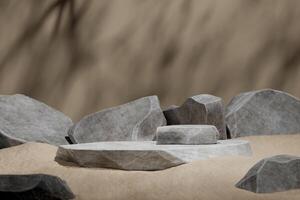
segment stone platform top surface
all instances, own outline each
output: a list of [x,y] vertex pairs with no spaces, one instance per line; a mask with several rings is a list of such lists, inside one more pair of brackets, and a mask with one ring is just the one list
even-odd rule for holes
[[217,144],[194,145],[158,145],[157,146],[156,141],[114,141],[108,142],[110,141],[104,142],[87,143],[68,145],[61,145],[60,148],[76,150],[97,150],[95,151],[101,150],[105,151],[106,150],[120,151],[143,150],[161,150],[184,149],[189,149],[206,150],[225,147],[226,147],[241,145],[250,143],[248,141],[240,140],[218,140]]

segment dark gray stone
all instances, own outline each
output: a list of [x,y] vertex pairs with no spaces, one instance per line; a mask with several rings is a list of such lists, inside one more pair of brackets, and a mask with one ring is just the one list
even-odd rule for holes
[[156,127],[165,125],[166,121],[161,109],[157,96],[149,96],[115,107],[103,110],[99,112],[88,115],[82,119],[69,130],[69,136],[73,143],[82,143],[102,141],[129,141],[152,140],[155,138]]
[[68,144],[65,138],[69,128],[73,124],[70,118],[69,118],[62,113],[50,107],[45,104],[31,98],[27,97],[23,95],[18,94],[16,95],[0,95],[0,148],[4,148],[24,143],[28,141],[33,141],[37,142],[48,143],[54,145]]
[[253,166],[248,172],[236,185],[236,187],[257,193],[270,193],[275,192],[286,191],[292,189],[300,189],[300,157],[289,155],[279,155],[263,159]]
[[218,137],[220,139],[227,139],[226,133],[226,129],[224,119],[224,110],[223,101],[221,98],[211,95],[207,94],[203,94],[188,98],[180,107],[173,106],[165,110],[164,114],[167,120],[167,125],[194,124],[200,124],[215,125],[218,130],[220,134]]
[[236,137],[254,135],[268,135],[277,134],[300,133],[300,103],[299,99],[281,91],[269,89],[265,89],[263,90],[253,91],[241,94],[233,98],[229,104],[226,111],[226,117],[225,119],[232,138]]
[[158,127],[157,130],[156,136],[157,144],[183,144],[190,145],[211,144],[216,144],[217,142],[217,137],[219,133],[215,126],[209,125],[172,125],[170,126],[166,126]]
[[67,183],[58,177],[49,175],[41,174],[31,174],[29,175],[0,175],[0,199],[7,200],[65,200],[74,199],[74,195],[71,190],[68,186]]
[[101,142],[67,145],[63,145],[58,148],[55,160],[62,164],[68,162],[72,162],[84,167],[93,167],[110,168],[126,170],[160,170],[176,166],[198,160],[208,159],[212,157],[235,155],[250,156],[252,153],[250,145],[248,141],[240,140],[220,140],[217,144],[203,145],[157,145],[155,141],[127,141]]
[[179,106],[173,105],[172,105],[167,108],[163,110],[163,113],[166,119],[167,123],[167,125],[181,124],[180,123],[180,117]]

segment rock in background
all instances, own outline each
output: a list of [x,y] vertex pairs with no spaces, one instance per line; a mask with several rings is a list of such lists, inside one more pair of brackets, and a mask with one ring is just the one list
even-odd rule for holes
[[180,116],[179,109],[180,107],[176,105],[172,105],[168,107],[164,109],[163,108],[163,113],[166,119],[167,125],[171,125],[180,124]]
[[0,148],[8,147],[24,143],[25,142],[30,141],[46,143],[54,145],[58,145],[67,144],[65,137],[67,134],[68,130],[73,124],[70,118],[58,111],[50,107],[45,104],[33,99],[23,95],[18,94],[16,95],[0,95]]
[[276,192],[285,191],[293,189],[300,189],[300,157],[289,155],[279,155],[263,159],[252,167],[245,176],[245,177],[240,180],[236,185],[236,187],[257,193],[269,193]]
[[13,200],[18,199],[23,200],[65,200],[74,199],[74,195],[71,190],[68,186],[67,183],[58,177],[49,175],[41,174],[32,174],[28,175],[0,175],[0,199],[7,200]]
[[202,94],[200,95],[194,96],[187,99],[180,107],[174,106],[168,108],[163,112],[167,120],[167,125],[190,124],[203,124],[212,125],[216,126],[220,134],[218,137],[220,139],[227,139],[224,117],[224,111],[223,100],[220,98],[212,95],[206,94]]
[[265,89],[263,90],[253,91],[240,94],[233,98],[227,107],[225,120],[231,135],[231,137],[247,136],[252,135],[263,135],[296,133],[300,132],[300,100],[293,96],[284,92],[270,89]]
[[73,143],[82,143],[104,141],[127,141],[150,140],[155,139],[156,128],[165,125],[166,121],[161,109],[157,96],[149,96],[115,107],[106,109],[96,113],[91,114],[83,118],[70,129],[69,136]]

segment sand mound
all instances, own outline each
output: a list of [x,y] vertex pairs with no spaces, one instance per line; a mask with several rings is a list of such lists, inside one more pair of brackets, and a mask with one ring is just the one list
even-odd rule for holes
[[256,199],[266,200],[270,199],[279,200],[287,199],[288,200],[299,199],[300,194],[300,190],[270,194],[255,194],[235,188],[234,184],[242,178],[251,166],[264,157],[280,154],[285,154],[300,155],[300,135],[282,135],[280,136],[255,136],[242,138],[250,141],[254,154],[252,157],[234,157],[216,158],[208,160],[198,161],[192,163],[161,171],[153,172],[142,172],[101,169],[90,169],[75,167],[68,167],[62,166],[55,162],[54,159],[57,148],[48,144],[30,143],[6,149],[0,150],[0,170],[2,174],[16,173],[20,174],[33,173],[44,173],[56,175],[66,180],[78,199],[88,200],[99,199],[109,199],[113,200],[120,199],[135,199],[152,200],[158,199],[171,200],[194,199],[209,200],[220,199],[224,200],[229,199]]

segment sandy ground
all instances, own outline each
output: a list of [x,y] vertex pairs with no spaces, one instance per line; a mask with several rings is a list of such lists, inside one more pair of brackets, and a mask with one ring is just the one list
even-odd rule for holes
[[109,199],[113,200],[120,199],[134,199],[153,200],[160,199],[169,200],[196,199],[207,200],[220,199],[224,200],[235,199],[244,200],[251,199],[258,199],[265,200],[272,199],[281,200],[285,199],[290,200],[299,200],[300,196],[300,190],[296,190],[271,194],[256,194],[235,188],[234,184],[242,178],[251,166],[264,157],[280,154],[285,154],[300,155],[300,135],[284,135],[280,136],[259,136],[242,138],[250,141],[254,154],[252,157],[233,157],[217,158],[195,162],[161,171],[153,172],[142,172],[101,169],[90,169],[80,168],[75,166],[69,167],[62,166],[55,162],[54,159],[57,148],[46,144],[30,143],[6,149],[0,150],[0,170],[1,174],[44,173],[56,175],[66,180],[78,199],[90,200],[97,199]]

